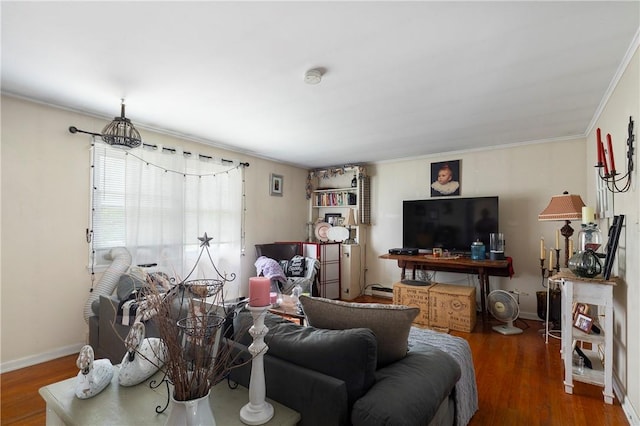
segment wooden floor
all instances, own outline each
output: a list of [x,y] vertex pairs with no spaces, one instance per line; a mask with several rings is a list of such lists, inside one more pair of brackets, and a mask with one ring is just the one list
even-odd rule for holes
[[[613,405],[604,404],[600,387],[577,383],[572,396],[564,392],[560,354],[560,342],[553,338],[547,345],[538,330],[542,327],[540,322],[518,320],[516,326],[524,329],[524,333],[516,336],[504,336],[493,331],[490,326],[498,324],[494,319],[483,322],[480,318],[473,333],[451,332],[468,340],[473,354],[479,397],[479,410],[471,420],[470,426],[489,425],[560,425],[567,426],[590,425],[609,426],[629,424],[617,399]],[[75,376],[78,371],[75,365],[77,356],[73,355],[35,366],[7,373],[1,375],[1,407],[0,416],[2,425],[45,425],[45,405],[37,390],[42,386]],[[374,301],[369,298],[361,301]]]

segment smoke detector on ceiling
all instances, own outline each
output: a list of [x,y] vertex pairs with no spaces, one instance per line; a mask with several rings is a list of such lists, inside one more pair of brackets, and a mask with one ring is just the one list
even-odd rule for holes
[[313,85],[318,84],[320,83],[322,78],[322,74],[321,70],[317,69],[311,69],[306,72],[304,78],[305,83]]

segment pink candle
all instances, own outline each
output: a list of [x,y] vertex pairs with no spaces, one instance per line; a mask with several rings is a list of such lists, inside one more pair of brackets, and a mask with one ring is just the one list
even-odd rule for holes
[[250,277],[249,282],[249,305],[257,307],[268,306],[270,303],[270,289],[271,283],[269,278],[263,277]]

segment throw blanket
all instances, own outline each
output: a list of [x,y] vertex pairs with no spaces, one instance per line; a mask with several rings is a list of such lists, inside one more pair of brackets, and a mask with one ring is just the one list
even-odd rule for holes
[[415,327],[411,327],[408,340],[409,346],[409,350],[422,344],[434,346],[452,356],[459,364],[462,370],[461,377],[456,386],[456,426],[466,426],[479,407],[475,373],[472,356],[469,344],[465,339],[447,334],[427,329],[423,329]]
[[276,260],[269,258],[265,256],[260,256],[254,264],[256,268],[257,274],[268,278],[272,280],[276,280],[285,283],[287,279],[284,273],[280,264]]

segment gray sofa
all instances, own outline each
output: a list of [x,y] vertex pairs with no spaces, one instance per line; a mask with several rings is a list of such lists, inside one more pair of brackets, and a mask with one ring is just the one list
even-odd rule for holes
[[[301,425],[329,426],[334,425],[455,425],[455,386],[461,375],[460,366],[451,356],[434,347],[424,345],[414,348],[397,361],[379,366],[377,354],[378,346],[375,334],[368,328],[332,330],[300,326],[268,312],[264,323],[270,328],[265,338],[268,348],[264,361],[267,396],[301,413]],[[237,356],[236,363],[241,364],[251,358],[247,348],[252,338],[245,332],[253,322],[246,311],[237,316],[234,325],[236,335],[234,345]],[[249,362],[231,370],[230,379],[244,386],[249,386],[251,366]]]
[[[129,332],[130,326],[122,324],[121,319],[117,316],[117,311],[120,300],[117,295],[105,296],[100,295],[98,302],[97,315],[89,317],[89,343],[94,350],[96,359],[107,358],[114,364],[120,364],[126,351],[124,344],[124,340]],[[146,337],[159,337],[159,332],[155,323],[152,319],[145,322]]]
[[[149,285],[146,281],[134,275],[126,273],[121,275],[112,295],[101,295],[92,304],[93,315],[89,317],[89,344],[93,348],[96,359],[107,358],[114,364],[119,364],[126,351],[124,341],[130,329],[130,325],[123,325],[121,316],[117,316],[120,303],[136,297],[139,292],[145,292]],[[159,337],[159,332],[155,323],[152,319],[145,322],[145,331],[146,337]]]
[[[89,317],[89,343],[94,350],[96,359],[107,358],[114,364],[120,364],[126,351],[124,341],[132,325],[123,325],[122,316],[117,314],[120,303],[136,297],[136,292],[145,293],[149,284],[128,274],[123,274],[120,278],[113,295],[107,296],[101,295],[92,306],[94,315]],[[233,314],[246,303],[245,298],[241,298],[224,301],[222,314],[227,318],[224,327],[225,336],[230,336],[232,332],[232,326]],[[159,329],[153,317],[145,322],[145,337],[160,337]],[[177,316],[179,316],[180,308],[177,304]],[[195,296],[187,295],[188,299]]]

